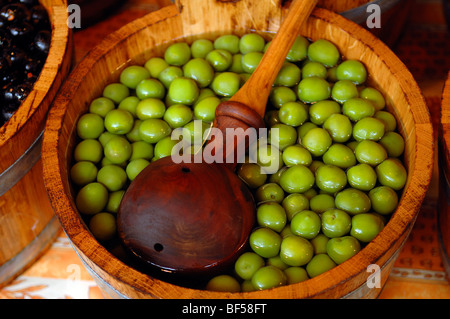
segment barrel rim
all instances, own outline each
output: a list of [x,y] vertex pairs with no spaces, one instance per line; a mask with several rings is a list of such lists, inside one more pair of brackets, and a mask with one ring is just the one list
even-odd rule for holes
[[[195,289],[181,287],[160,281],[129,267],[121,261],[117,259],[94,239],[85,226],[79,214],[76,210],[72,199],[63,190],[68,190],[67,181],[62,181],[57,168],[46,165],[46,158],[44,158],[45,171],[44,180],[48,188],[52,203],[56,208],[56,213],[59,217],[66,232],[76,247],[89,258],[93,257],[91,252],[82,251],[79,244],[94,245],[97,260],[89,260],[98,266],[104,272],[114,276],[114,279],[133,287],[134,289],[151,295],[152,288],[161,292],[171,286],[172,291],[178,291],[179,295],[170,297],[177,298],[195,295]],[[412,113],[422,110],[427,110],[426,104],[417,84],[410,86],[415,83],[411,74],[390,49],[368,31],[363,29],[356,24],[340,16],[325,9],[316,8],[310,19],[322,20],[328,24],[333,24],[347,32],[358,30],[358,36],[352,34],[360,43],[366,43],[367,39],[380,45],[385,56],[381,57],[378,48],[371,47],[384,62],[400,64],[405,69],[402,73],[408,80],[403,87],[414,91],[418,98],[418,103],[411,109]],[[391,248],[395,246],[393,240],[386,239],[388,232],[391,230],[388,223],[381,233],[370,243],[356,255],[344,263],[321,275],[304,282],[292,285],[274,288],[273,292],[280,292],[280,296],[293,296],[292,291],[298,291],[293,295],[302,295],[306,297],[314,297],[322,292],[311,288],[317,281],[331,280],[332,284],[327,286],[330,290],[343,282],[335,280],[345,266],[357,260],[374,259],[366,254],[373,247],[378,252],[374,262],[381,258],[385,251],[380,252],[380,247]],[[44,152],[49,161],[57,162],[61,164],[57,149],[50,140],[58,139],[64,117],[64,109],[70,100],[70,96],[65,96],[55,108],[59,111],[50,113],[49,121],[55,129],[44,134]],[[416,153],[414,169],[418,163],[425,164],[425,171],[412,175],[409,183],[415,182],[422,189],[427,189],[431,177],[433,156],[431,148],[431,154]],[[408,197],[414,204],[414,211],[404,212],[410,219],[407,223],[403,223],[402,233],[398,234],[399,238],[404,238],[414,222],[425,194],[425,190],[420,196],[408,193]],[[424,145],[423,141],[433,141],[430,117],[425,117],[422,123],[415,123],[415,136],[418,142]],[[207,291],[207,296],[213,298],[255,298],[262,297],[267,298],[264,292],[220,293]],[[365,266],[360,265],[349,269],[344,269],[349,275],[345,281],[360,275],[365,271]],[[149,27],[146,23],[147,16],[130,23],[133,27],[133,34],[139,32],[140,29]],[[179,15],[174,15],[174,8],[162,8],[171,17],[165,19],[175,18]],[[107,265],[99,263],[99,253],[105,258],[112,258],[113,266],[110,259]],[[74,220],[79,228],[75,229],[67,229]],[[87,72],[85,67],[79,67],[80,74]],[[112,270],[116,271],[113,275],[108,272]],[[128,271],[127,275],[123,275],[123,271]],[[398,215],[397,219],[401,219],[403,216]],[[84,231],[84,234],[80,234],[80,230]],[[399,73],[394,75],[399,78]],[[420,126],[424,129],[417,130]],[[60,190],[55,190],[56,185]],[[387,240],[387,245],[383,242]],[[60,203],[56,204],[57,199]],[[107,54],[106,50],[103,54]]]

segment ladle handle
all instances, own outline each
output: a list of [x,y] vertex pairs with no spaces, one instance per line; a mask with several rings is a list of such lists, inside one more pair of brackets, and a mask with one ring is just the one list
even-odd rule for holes
[[[256,69],[239,91],[235,93],[229,101],[221,103],[216,110],[214,127],[220,130],[223,139],[219,140],[212,136],[208,146],[215,151],[228,167],[233,170],[241,158],[239,158],[239,150],[248,147],[250,134],[242,134],[243,131],[250,133],[247,129],[252,128],[258,129],[265,126],[263,120],[267,102],[272,86],[284,62],[286,57],[296,38],[303,24],[307,19],[317,3],[317,0],[294,0],[290,5],[288,13]],[[227,134],[227,129],[234,129],[234,134],[231,135],[232,141]],[[241,131],[235,129],[243,129]]]
[[242,103],[252,108],[262,117],[264,116],[266,105],[272,86],[284,62],[286,57],[296,38],[303,24],[307,19],[317,3],[317,0],[294,0],[290,5],[288,14],[281,24],[280,28],[271,42],[269,47],[265,53],[257,68],[246,82],[241,88],[230,100]]

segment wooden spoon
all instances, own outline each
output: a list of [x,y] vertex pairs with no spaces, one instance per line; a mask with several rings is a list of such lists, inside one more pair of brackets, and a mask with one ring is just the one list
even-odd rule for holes
[[[234,148],[226,149],[221,139],[214,139],[207,146],[213,146],[216,152],[221,152],[226,164],[215,163],[185,163],[175,164],[172,157],[166,157],[150,164],[140,173],[130,185],[122,200],[117,218],[119,235],[126,248],[144,264],[168,274],[178,275],[182,277],[212,275],[219,273],[231,265],[245,248],[254,224],[256,207],[250,191],[234,172],[236,166],[235,151],[240,144],[247,142],[243,133],[234,142]],[[264,127],[263,117],[272,85],[302,25],[313,10],[317,0],[295,0],[290,5],[289,12],[257,68],[245,84],[229,101],[221,103],[217,108],[214,126],[225,133],[226,128],[257,128]]]

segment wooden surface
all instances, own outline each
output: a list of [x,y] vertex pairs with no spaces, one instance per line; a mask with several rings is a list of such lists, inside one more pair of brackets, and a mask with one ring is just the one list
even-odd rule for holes
[[[382,43],[366,31],[332,13],[318,9],[313,12],[302,33],[314,40],[320,37],[332,40],[346,57],[360,59],[367,67],[373,82],[377,84],[387,98],[388,108],[396,114],[400,122],[400,130],[406,139],[406,164],[410,174],[398,210],[377,238],[349,261],[320,276],[299,284],[278,288],[269,292],[265,291],[235,294],[225,294],[181,288],[156,280],[129,268],[110,254],[104,247],[100,246],[87,231],[82,220],[75,211],[67,174],[68,156],[74,141],[74,124],[79,115],[86,110],[86,101],[99,94],[101,88],[118,74],[108,75],[117,70],[126,59],[134,59],[138,63],[159,52],[163,47],[148,53],[149,46],[187,34],[176,7],[171,6],[138,20],[107,39],[80,63],[62,90],[63,94],[59,95],[53,109],[44,138],[43,156],[45,181],[50,193],[51,200],[66,232],[86,264],[111,286],[128,297],[195,298],[200,297],[254,298],[275,297],[282,298],[317,297],[341,297],[365,284],[368,276],[366,266],[372,263],[387,267],[382,280],[385,281],[393,262],[392,256],[398,252],[412,227],[431,177],[433,154],[433,143],[432,128],[427,108],[419,89],[411,75],[398,58]],[[233,4],[229,4],[231,9],[222,12],[224,21],[241,17],[243,29],[235,28],[235,32],[242,34],[253,20],[246,12],[233,10]],[[267,28],[273,31],[280,25],[282,13],[273,11]],[[210,21],[209,31],[219,34],[225,24],[216,22],[216,31]],[[190,26],[198,26],[191,16]],[[119,42],[123,45],[120,51],[115,48]],[[120,41],[126,36],[127,42]],[[194,36],[187,36],[189,41]]]
[[65,0],[46,0],[41,2],[48,10],[53,30],[50,50],[47,59],[39,77],[29,95],[16,112],[0,129],[0,182],[1,186],[0,202],[0,286],[4,285],[11,280],[38,257],[44,249],[48,247],[57,234],[59,229],[51,206],[47,198],[42,176],[42,165],[40,161],[41,136],[49,107],[61,84],[69,72],[72,60],[72,43],[71,32],[67,26],[67,10]]

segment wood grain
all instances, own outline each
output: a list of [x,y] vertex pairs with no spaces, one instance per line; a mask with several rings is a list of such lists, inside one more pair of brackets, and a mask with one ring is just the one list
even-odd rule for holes
[[370,274],[367,270],[367,265],[376,264],[381,268],[381,285],[385,282],[396,256],[411,230],[430,181],[433,163],[433,133],[429,113],[419,87],[408,70],[386,45],[366,30],[336,14],[320,8],[315,9],[300,34],[312,39],[325,38],[335,43],[345,58],[361,60],[366,66],[370,75],[370,83],[380,89],[386,98],[388,107],[397,117],[400,131],[406,141],[405,159],[409,176],[397,210],[390,221],[378,236],[355,256],[326,273],[301,283],[277,288],[272,290],[247,293],[223,293],[185,288],[157,280],[128,266],[97,242],[90,233],[76,209],[67,172],[75,139],[75,123],[79,116],[87,110],[88,101],[98,96],[106,83],[117,80],[119,71],[127,65],[143,63],[151,56],[160,55],[170,42],[177,41],[190,41],[199,37],[213,38],[221,34],[233,33],[239,35],[254,30],[269,38],[278,29],[286,11],[280,7],[281,1],[262,1],[252,0],[233,2],[178,0],[174,6],[169,6],[135,21],[108,37],[79,64],[63,87],[52,108],[44,137],[43,149],[44,179],[52,204],[67,234],[78,253],[100,285],[114,297],[139,298],[317,298],[376,297],[381,289],[371,289],[365,284]]
[[[0,286],[5,284],[16,276],[42,252],[56,235],[59,225],[53,222],[54,214],[46,193],[43,181],[40,154],[41,144],[39,140],[44,129],[46,118],[50,105],[63,81],[68,74],[71,64],[72,45],[71,32],[67,26],[67,3],[62,0],[44,0],[40,2],[48,9],[52,27],[52,37],[50,50],[45,64],[38,79],[35,83],[32,91],[9,121],[0,128],[0,182],[5,193],[0,196]],[[35,150],[29,154],[25,154],[35,142]],[[29,172],[22,172],[25,166]]]

